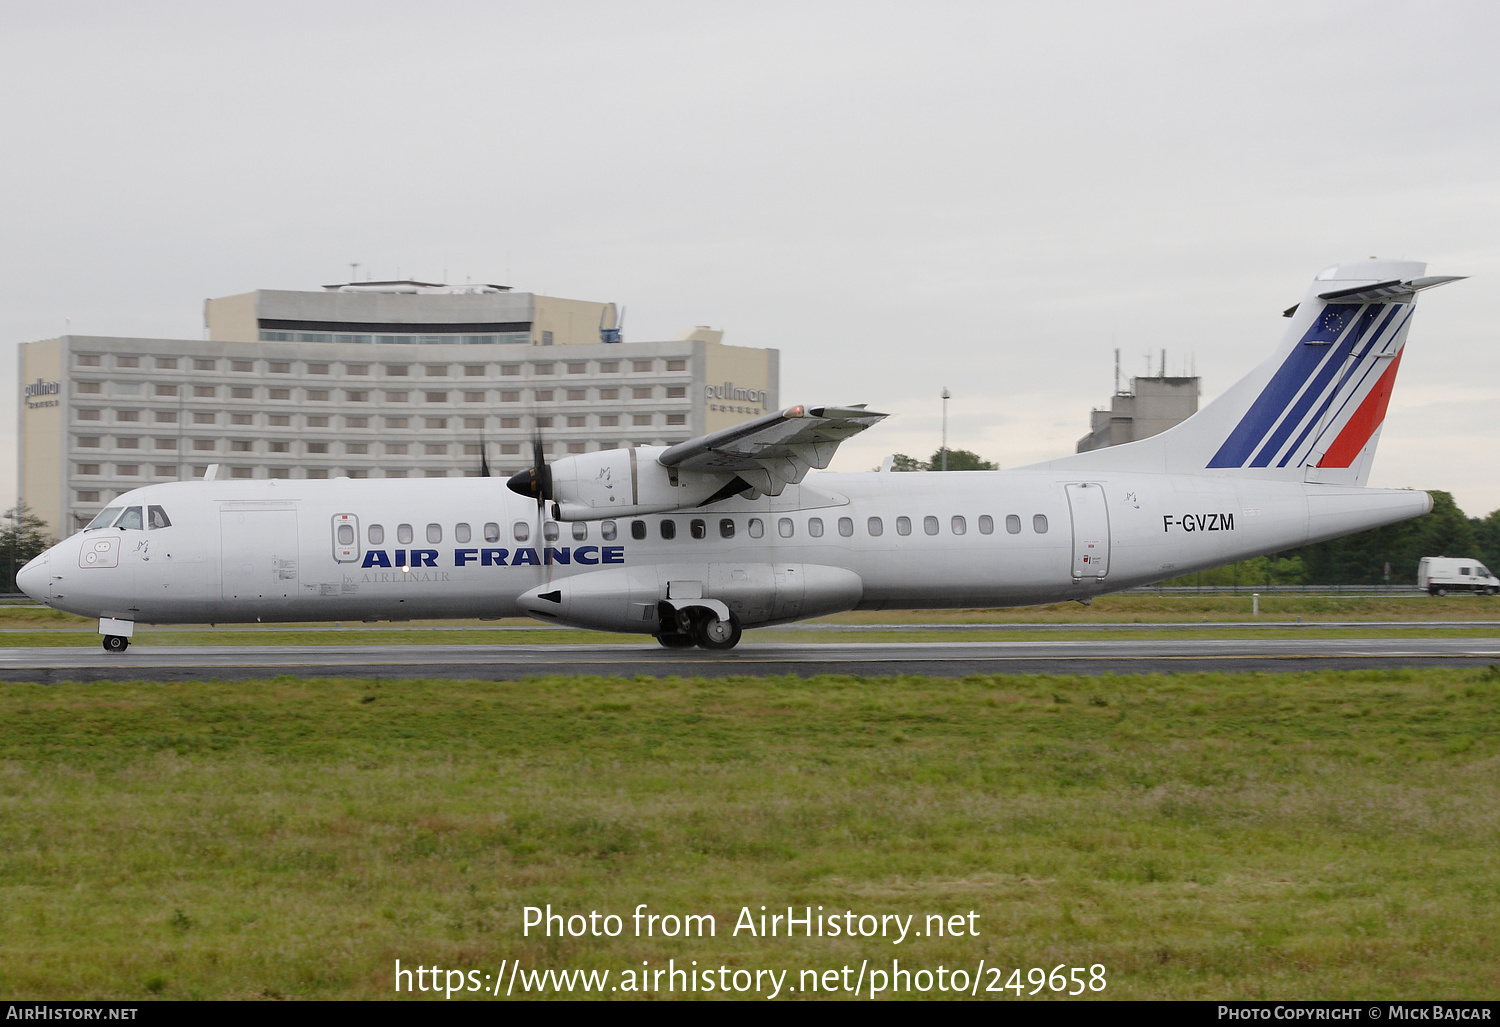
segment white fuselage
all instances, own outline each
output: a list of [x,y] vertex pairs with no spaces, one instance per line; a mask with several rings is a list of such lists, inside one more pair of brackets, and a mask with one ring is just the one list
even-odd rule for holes
[[852,609],[1028,605],[1094,596],[1417,516],[1431,507],[1426,493],[1212,476],[1093,472],[1081,476],[1052,469],[991,472],[814,474],[775,497],[735,498],[700,509],[614,520],[539,523],[537,504],[510,492],[500,479],[211,481],[158,484],[124,494],[111,507],[161,507],[170,527],[89,529],[59,543],[22,572],[22,587],[51,606],[79,614],[147,623],[503,617],[529,614],[581,626],[653,633],[657,600],[697,595],[722,599],[746,627]]

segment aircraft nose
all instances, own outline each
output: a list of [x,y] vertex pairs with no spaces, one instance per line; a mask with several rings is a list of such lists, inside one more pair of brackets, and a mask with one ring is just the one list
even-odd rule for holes
[[48,581],[50,570],[50,554],[44,553],[30,560],[17,574],[16,583],[19,588],[34,600],[46,602]]

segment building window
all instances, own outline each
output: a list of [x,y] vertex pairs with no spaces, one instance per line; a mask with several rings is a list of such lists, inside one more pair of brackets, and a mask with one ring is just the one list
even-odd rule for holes
[[96,475],[100,473],[100,465],[96,463],[78,463],[76,473],[83,475]]
[[553,418],[549,416],[542,416],[535,418],[536,427],[541,428],[549,428],[553,427]]
[[212,371],[216,369],[216,361],[212,359],[195,358],[193,362],[193,369],[196,371]]
[[569,415],[566,420],[567,427],[574,428],[581,427],[585,427],[587,420],[586,416],[580,415]]
[[481,456],[481,445],[477,444],[464,444],[462,448],[464,456]]
[[385,452],[389,455],[406,455],[409,449],[408,444],[400,443],[389,443],[385,445]]
[[1048,530],[1048,520],[1045,514],[1037,514],[1033,516],[1033,530],[1038,534],[1045,534]]
[[284,467],[273,467],[268,470],[268,477],[275,479],[290,479],[290,468]]
[[233,387],[231,390],[231,399],[244,399],[246,400],[253,399],[253,389],[250,387]]
[[632,360],[632,373],[649,373],[653,369],[651,360]]
[[601,361],[598,366],[599,373],[604,374],[610,374],[619,373],[620,365],[619,361]]
[[134,477],[139,475],[139,465],[135,464],[115,464],[115,470],[117,475]]
[[519,402],[520,398],[520,391],[502,391],[500,395],[501,402]]
[[567,451],[571,454],[580,454],[586,452],[586,443],[580,442],[571,442],[567,444]]
[[153,472],[155,476],[162,477],[175,477],[177,473],[177,468],[173,465],[163,465],[159,464],[154,466]]
[[554,390],[536,390],[534,397],[537,402],[551,402],[554,398]]
[[345,364],[345,370],[346,374],[352,376],[367,376],[369,373],[369,365],[359,364]]
[[649,387],[632,388],[632,398],[637,400],[646,399],[652,399],[653,389]]
[[351,469],[347,471],[348,478],[357,479],[364,479],[368,478],[368,471],[365,469]]
[[115,366],[121,368],[135,368],[139,367],[139,358],[135,356],[126,356],[122,355],[116,357]]
[[282,374],[289,374],[291,370],[290,362],[280,361],[269,361],[267,369],[269,373]]
[[[290,427],[290,415],[280,414],[267,415],[267,424],[271,426]],[[241,416],[249,417],[252,415],[242,415]],[[251,423],[248,419],[245,423]]]
[[485,374],[485,365],[464,365],[464,377],[483,377]]
[[[247,360],[232,360],[231,365],[232,371],[237,372],[253,372],[254,368],[253,361]],[[250,475],[242,475],[247,477]]]
[[408,393],[404,391],[387,391],[385,394],[385,401],[395,403],[404,403],[408,401]]
[[134,437],[121,437],[116,439],[116,449],[139,449],[139,439]]
[[409,374],[408,365],[384,365],[384,372],[387,377],[407,377]]
[[154,448],[160,450],[175,451],[177,448],[177,440],[174,438],[156,438],[154,441]]
[[584,374],[587,370],[587,366],[586,362],[569,362],[567,365],[567,374]]
[[428,417],[424,419],[424,427],[428,429],[445,429],[447,426],[447,418],[441,417]]
[[666,423],[669,425],[685,425],[686,415],[679,413],[667,414]]
[[139,411],[135,410],[120,410],[116,412],[116,421],[132,423],[140,421]]
[[[251,440],[230,440],[230,452],[251,452],[253,449],[253,444]],[[282,443],[283,447],[286,444]]]
[[306,419],[306,425],[310,428],[325,428],[329,426],[329,416],[308,416]]
[[77,382],[75,387],[78,394],[99,394],[102,390],[99,382]]
[[599,419],[600,426],[605,427],[614,427],[619,425],[619,415],[601,415]]
[[328,443],[324,442],[309,442],[307,445],[307,453],[311,455],[322,455],[328,453]]
[[344,418],[345,428],[358,429],[368,428],[370,418],[362,416],[353,416]]
[[542,340],[541,345],[546,346],[552,346],[554,343],[554,332],[551,330],[543,330],[541,334],[542,336]]
[[[212,424],[216,423],[216,415],[211,412],[195,412],[193,415],[193,424]],[[235,417],[244,417],[248,418],[251,415],[232,415]]]
[[272,453],[289,453],[289,443],[286,441],[272,441],[268,443],[268,451]]
[[317,375],[326,375],[330,373],[330,365],[326,363],[308,363],[306,366],[307,373]]
[[387,417],[384,421],[386,429],[404,429],[408,427],[408,418],[402,417]]
[[156,369],[167,369],[174,370],[178,368],[178,358],[170,358],[156,357],[154,360],[154,365]]
[[92,367],[96,367],[101,366],[100,356],[96,354],[78,354],[76,360],[77,366]]
[[650,426],[652,423],[652,415],[648,414],[637,414],[632,416],[632,424],[635,426]]
[[465,417],[463,420],[463,425],[465,429],[483,429],[485,425],[485,421],[483,417]]
[[156,423],[167,424],[174,424],[178,422],[178,416],[176,412],[172,411],[158,411],[153,414],[153,419]]
[[346,443],[344,447],[347,454],[354,455],[363,455],[369,453],[369,447],[367,443]]
[[305,476],[309,479],[327,479],[328,475],[327,469],[308,469]]
[[98,491],[79,491],[76,493],[78,502],[89,503],[98,503],[100,494]]
[[350,402],[363,403],[368,401],[368,392],[361,390],[345,390],[345,401]]
[[209,439],[194,439],[193,446],[194,451],[215,451],[215,440]]
[[253,468],[244,466],[231,467],[231,477],[238,479],[247,479],[253,477]]
[[176,385],[170,385],[156,384],[154,387],[154,394],[159,397],[173,397],[177,396],[179,387]]
[[521,371],[520,365],[516,364],[506,364],[501,366],[501,376],[516,376],[520,375]]
[[100,448],[100,437],[94,436],[80,436],[76,438],[76,445],[80,448]]
[[448,365],[424,365],[424,375],[428,377],[447,377],[449,370]]
[[463,393],[465,403],[483,403],[485,398],[485,393],[481,391],[467,391]]
[[501,443],[500,450],[502,455],[517,455],[519,452],[519,444],[513,443]]
[[196,398],[212,398],[216,396],[217,391],[214,386],[193,386],[193,396]]
[[384,476],[387,478],[407,478],[407,471],[404,469],[389,469],[384,472]]
[[599,395],[601,400],[618,400],[620,390],[617,388],[600,389]]
[[537,376],[549,376],[555,374],[554,364],[549,362],[547,363],[538,363],[533,366],[533,374]]
[[667,399],[678,399],[686,397],[686,388],[683,386],[672,386],[667,388],[666,395]]
[[686,370],[686,361],[681,359],[669,359],[667,362],[667,371],[682,371]]
[[424,454],[430,456],[437,455],[446,456],[448,453],[448,448],[446,444],[424,444]]
[[290,390],[285,388],[272,388],[268,390],[268,399],[273,401],[280,400],[291,400]]
[[568,401],[582,401],[586,399],[586,390],[580,389],[569,389],[566,393],[566,397]]
[[314,389],[306,390],[306,400],[313,402],[325,402],[329,400],[330,396],[329,390]]
[[520,417],[501,417],[500,422],[501,429],[512,429],[519,428]]
[[77,419],[81,421],[97,421],[101,420],[101,412],[97,409],[82,409],[77,411]]

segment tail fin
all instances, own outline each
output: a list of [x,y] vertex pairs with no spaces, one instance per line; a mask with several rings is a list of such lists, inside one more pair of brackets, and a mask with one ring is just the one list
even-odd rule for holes
[[1320,272],[1303,301],[1285,313],[1293,320],[1274,354],[1193,417],[1153,438],[1049,462],[1048,466],[1239,476],[1359,485],[1366,482],[1407,336],[1417,292],[1457,279],[1451,276],[1423,277],[1425,263],[1371,259],[1335,265]]

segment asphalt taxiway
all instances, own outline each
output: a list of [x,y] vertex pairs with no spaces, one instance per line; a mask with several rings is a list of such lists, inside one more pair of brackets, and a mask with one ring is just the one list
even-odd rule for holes
[[135,645],[122,654],[108,654],[95,647],[17,647],[0,650],[0,680],[38,682],[133,680],[253,680],[285,675],[301,677],[447,678],[509,680],[549,674],[628,676],[744,676],[842,673],[872,676],[919,674],[945,677],[1005,673],[1081,674],[1216,671],[1288,671],[1432,666],[1472,667],[1500,661],[1500,634],[1491,637],[1285,638],[1220,639],[1216,638],[1072,640],[781,643],[773,640],[748,642],[729,652],[662,649],[649,639],[639,644],[380,645],[220,646]]

